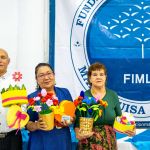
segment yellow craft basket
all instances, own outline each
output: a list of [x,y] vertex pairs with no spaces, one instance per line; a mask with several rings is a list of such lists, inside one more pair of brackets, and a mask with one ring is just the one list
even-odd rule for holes
[[94,119],[92,118],[80,117],[80,124],[81,134],[85,134],[84,135],[91,133],[93,128],[93,123]]
[[123,133],[128,130],[133,131],[135,125],[130,125],[122,124],[115,119],[115,121],[113,127],[115,131],[122,132]]
[[51,113],[45,114],[39,114],[39,118],[43,118],[42,119],[46,124],[47,125],[46,129],[43,130],[49,131],[47,130],[52,130],[54,127],[54,114],[52,111]]

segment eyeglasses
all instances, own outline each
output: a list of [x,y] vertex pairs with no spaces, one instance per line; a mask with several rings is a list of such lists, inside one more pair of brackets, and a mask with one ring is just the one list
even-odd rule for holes
[[55,74],[53,72],[49,72],[44,74],[43,73],[36,76],[38,77],[36,78],[43,79],[46,77],[50,78],[51,77]]

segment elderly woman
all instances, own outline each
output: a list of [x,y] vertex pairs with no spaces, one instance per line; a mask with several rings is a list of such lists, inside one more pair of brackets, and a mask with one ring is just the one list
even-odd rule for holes
[[[105,100],[108,104],[108,107],[104,108],[102,115],[102,116],[97,119],[94,123],[93,132],[92,132],[88,135],[82,135],[80,130],[79,129],[79,121],[80,113],[76,112],[77,116],[76,115],[75,128],[76,136],[79,141],[79,150],[115,150],[117,149],[117,145],[115,132],[113,129],[113,124],[116,116],[120,116],[121,114],[121,110],[118,97],[116,93],[112,90],[106,88],[106,82],[107,74],[106,69],[104,65],[100,63],[94,63],[89,67],[88,72],[88,80],[91,87],[89,90],[85,91],[85,95],[89,97],[95,97],[96,99],[97,95],[101,95],[101,99]],[[132,137],[135,133],[135,131],[127,131],[126,134]]]
[[[27,129],[30,131],[29,138],[29,144],[28,149],[31,150],[71,150],[71,136],[69,128],[67,122],[65,121],[61,123],[62,128],[61,129],[55,128],[49,131],[45,131],[46,125],[42,118],[39,118],[38,113],[30,109],[29,108],[28,113],[30,117],[30,120],[27,125]],[[44,89],[48,92],[46,93],[52,93],[57,97],[58,97],[59,102],[63,100],[71,100],[72,102],[72,98],[68,90],[65,88],[56,87],[55,84],[55,75],[50,65],[46,63],[41,63],[37,65],[35,69],[35,76],[38,86],[38,90],[28,96],[28,98],[32,98],[37,96],[37,94],[42,90],[40,89]]]

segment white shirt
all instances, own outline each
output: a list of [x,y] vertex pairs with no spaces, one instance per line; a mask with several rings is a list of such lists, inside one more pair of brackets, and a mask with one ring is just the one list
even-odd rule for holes
[[[0,133],[5,132],[9,132],[13,130],[14,130],[16,129],[9,128],[7,124],[6,117],[7,119],[7,114],[9,107],[3,107],[2,105],[1,92],[0,94]],[[18,83],[15,82],[12,78],[12,74],[8,73],[7,73],[1,77],[0,78],[0,93],[3,88],[8,88],[10,84],[13,86],[16,84],[18,85],[22,85],[22,82]]]

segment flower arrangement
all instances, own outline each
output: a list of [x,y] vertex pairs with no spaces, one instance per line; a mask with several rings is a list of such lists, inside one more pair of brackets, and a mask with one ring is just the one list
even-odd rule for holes
[[52,106],[57,106],[59,103],[58,98],[52,93],[46,93],[48,92],[44,89],[42,89],[40,93],[38,93],[37,97],[31,98],[29,100],[29,107],[27,108],[32,108],[33,110],[34,111],[35,111],[41,114],[47,114],[52,112],[53,110],[52,111]]
[[39,113],[39,117],[43,119],[44,122],[46,122],[47,128],[44,130],[50,130],[54,128],[54,124],[57,128],[61,128],[63,126],[60,123],[64,120],[65,120],[70,123],[70,118],[75,116],[75,107],[73,102],[68,100],[62,100],[59,104],[59,101],[57,97],[52,93],[47,93],[45,89],[42,89],[40,93],[38,93],[36,97],[32,98],[29,99],[29,104],[28,109],[30,109],[30,108],[34,111],[38,112]]
[[80,116],[81,117],[93,118],[95,122],[99,117],[103,116],[102,115],[102,109],[108,106],[108,103],[107,102],[100,99],[100,96],[95,97],[97,98],[93,97],[90,97],[84,96],[84,92],[82,91],[81,91],[80,95],[76,100],[75,98],[74,103],[75,105],[77,110],[79,110]]

